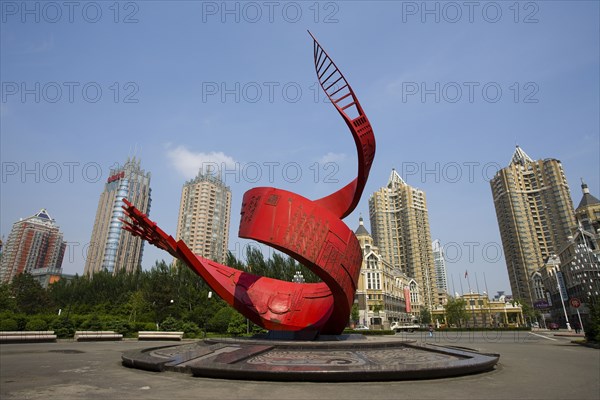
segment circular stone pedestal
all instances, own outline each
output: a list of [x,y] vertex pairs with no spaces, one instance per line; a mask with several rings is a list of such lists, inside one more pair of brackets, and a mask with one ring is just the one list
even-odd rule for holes
[[252,339],[210,339],[190,344],[149,348],[124,353],[122,359],[125,366],[154,371],[174,371],[188,373],[201,377],[252,380],[289,381],[323,381],[327,382],[426,379],[456,376],[492,370],[499,360],[499,354],[484,354],[464,349],[451,348],[400,340],[393,338],[373,338],[367,341],[363,335],[343,335],[334,340],[318,341],[283,341]]

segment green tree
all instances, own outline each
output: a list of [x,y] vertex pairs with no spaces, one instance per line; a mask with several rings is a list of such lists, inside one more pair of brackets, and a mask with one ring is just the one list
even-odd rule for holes
[[172,271],[174,274],[174,288],[176,292],[176,304],[174,305],[177,309],[177,313],[184,315],[192,310],[196,304],[202,303],[202,293],[207,291],[208,287],[201,277],[195,273],[181,261],[177,260]]
[[356,324],[357,323],[359,322],[359,311],[358,304],[353,304],[351,311],[351,321]]
[[50,310],[50,305],[51,303],[46,291],[43,288],[29,273],[22,273],[15,277],[12,282],[11,287],[16,303],[17,308],[19,311],[29,315],[33,314],[42,313]]
[[526,321],[530,323],[536,320],[536,310],[532,308],[530,304],[527,302],[520,299],[515,299],[511,302],[513,306],[518,305],[516,306],[521,306],[523,315]]
[[129,322],[136,322],[139,316],[143,314],[144,312],[148,310],[148,304],[145,300],[143,290],[138,290],[130,294],[129,299],[126,306],[129,310]]
[[587,324],[584,328],[586,339],[593,342],[600,343],[600,298],[596,298],[591,300],[588,305],[590,312],[589,316],[589,320]]
[[206,325],[206,330],[209,331],[219,333],[226,333],[230,322],[235,315],[238,314],[235,310],[228,306],[224,306],[215,314],[209,319]]
[[17,331],[18,329],[18,324],[16,320],[12,318],[1,318],[0,321],[0,331]]
[[248,322],[244,316],[236,312],[231,318],[228,325],[227,329],[227,333],[235,336],[239,336],[247,333],[248,327]]
[[102,270],[92,276],[76,276],[71,280],[60,280],[49,287],[48,293],[57,308],[80,314],[96,313],[128,316],[131,311],[129,304],[131,293],[141,289],[147,273],[139,271],[132,273],[121,272],[114,274]]
[[172,317],[167,317],[160,325],[161,330],[166,331],[182,331],[182,322]]
[[75,330],[75,326],[74,326],[73,322],[65,317],[61,317],[56,319],[51,326],[51,329],[54,330],[56,335],[60,338],[72,338],[74,334]]
[[48,326],[47,322],[40,318],[33,318],[28,321],[26,325],[25,330],[30,331],[46,331]]
[[378,315],[381,310],[383,309],[383,305],[381,303],[377,303],[373,305],[373,312],[376,314],[374,315]]
[[461,327],[463,322],[468,318],[468,313],[466,309],[466,300],[462,299],[449,298],[447,303],[444,308],[445,308],[445,313],[449,324],[453,324]]
[[260,249],[252,246],[248,246],[245,253],[246,264],[236,259],[234,255],[230,252],[225,265],[253,274],[286,281],[292,281],[296,271],[301,272],[306,283],[314,283],[321,282],[320,278],[312,271],[303,265],[297,262],[292,258],[275,252],[270,259],[265,259]]
[[97,314],[93,314],[83,323],[82,327],[87,330],[98,331],[103,330],[104,328],[100,319],[98,315]]
[[149,272],[143,290],[145,300],[150,306],[153,313],[154,321],[160,324],[167,316],[178,316],[173,312],[177,309],[174,307],[177,297],[176,295],[174,274],[169,266],[163,261],[157,261],[155,265]]
[[428,308],[423,308],[420,312],[420,322],[424,324],[430,324],[432,321],[431,314]]
[[17,309],[17,304],[14,296],[12,293],[10,285],[6,284],[0,284],[0,310],[5,311],[15,312]]
[[182,324],[181,327],[182,330],[186,336],[187,337],[196,337],[200,332],[200,330],[198,326],[193,322],[191,322],[187,321]]

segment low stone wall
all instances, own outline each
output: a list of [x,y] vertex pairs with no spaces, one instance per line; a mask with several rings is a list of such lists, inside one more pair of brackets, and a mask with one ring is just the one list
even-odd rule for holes
[[179,341],[183,339],[184,332],[176,332],[154,331],[138,331],[138,340],[174,340]]
[[122,340],[123,336],[122,334],[119,334],[113,331],[76,331],[74,337],[75,341],[89,341],[118,340]]
[[30,342],[55,342],[57,338],[53,331],[4,331],[0,333],[0,343],[7,343]]

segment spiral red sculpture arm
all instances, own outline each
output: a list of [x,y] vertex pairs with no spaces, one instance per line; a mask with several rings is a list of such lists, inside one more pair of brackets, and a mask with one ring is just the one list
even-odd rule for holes
[[358,169],[357,178],[340,190],[330,195],[315,201],[329,209],[341,218],[344,218],[353,211],[359,201],[365,186],[375,154],[376,146],[372,127],[354,92],[342,73],[311,33],[309,31],[314,43],[314,64],[319,83],[333,105],[343,118],[351,132],[356,146],[358,158]]
[[[158,226],[126,200],[123,208],[130,220],[126,221],[123,228],[164,250],[183,261],[207,282],[210,287],[237,310],[258,325],[270,330],[313,331],[324,334],[340,334],[347,324],[360,271],[362,253],[356,235],[340,220],[355,209],[363,191],[375,153],[375,139],[369,122],[352,89],[335,64],[313,37],[315,67],[320,84],[350,129],[358,152],[358,177],[338,191],[321,199],[312,201],[292,192],[268,187],[253,188],[245,193],[242,204],[239,236],[256,240],[269,245],[287,254],[306,266],[319,276],[323,282],[314,284],[299,284],[249,274],[194,255],[183,241],[177,241],[162,231]],[[350,110],[355,113],[354,119],[349,114]]]

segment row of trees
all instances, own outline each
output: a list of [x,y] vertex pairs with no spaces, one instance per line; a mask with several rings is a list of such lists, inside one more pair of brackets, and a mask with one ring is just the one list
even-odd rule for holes
[[[76,329],[111,330],[131,336],[137,331],[159,329],[185,331],[188,336],[200,335],[206,332],[241,334],[249,329],[254,332],[260,330],[216,296],[208,296],[210,289],[202,279],[185,266],[178,264],[172,267],[162,261],[157,263],[149,270],[126,274],[97,273],[92,278],[77,275],[72,281],[60,280],[45,291],[30,274],[22,274],[16,277],[10,285],[0,285],[0,330],[39,330],[54,329],[61,337],[71,337]],[[267,260],[258,249],[248,248],[245,264],[229,253],[226,265],[258,275],[291,281],[297,271],[302,272],[306,282],[319,282],[318,276],[292,259],[277,253]],[[445,307],[445,314],[449,324],[461,327],[470,318],[465,300],[450,298]],[[600,306],[592,303],[590,319],[585,328],[589,339],[600,341]],[[532,320],[537,317],[536,311],[522,304],[524,314]],[[421,312],[420,321],[426,324],[431,322],[431,313],[426,309]],[[358,308],[356,304],[352,308],[351,319],[358,321]]]
[[445,312],[448,324],[462,327],[463,322],[467,320],[468,316],[466,305],[467,305],[466,300],[459,298],[449,298],[445,306]]
[[[131,273],[119,273],[115,275],[105,272],[95,274],[91,277],[77,276],[70,281],[60,280],[45,290],[28,274],[22,274],[16,277],[10,285],[0,285],[0,330],[17,330],[28,329],[27,324],[41,330],[45,327],[54,329],[67,336],[76,329],[111,329],[127,335],[142,330],[152,329],[183,330],[190,335],[198,335],[202,331],[239,334],[256,328],[217,296],[209,296],[210,289],[204,280],[180,263],[172,267],[160,260],[150,270]],[[306,282],[319,282],[318,276],[289,257],[277,254],[266,260],[258,249],[248,248],[245,264],[229,253],[226,265],[258,275],[291,281],[297,271],[302,272]]]

